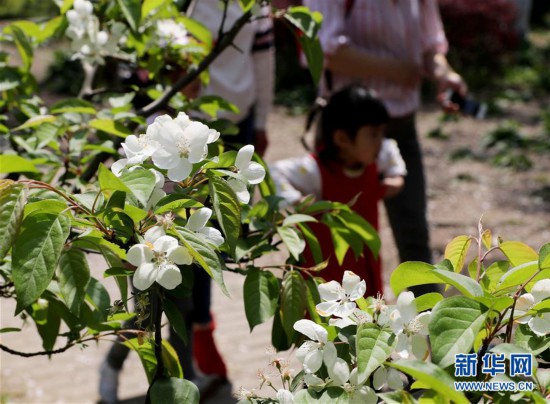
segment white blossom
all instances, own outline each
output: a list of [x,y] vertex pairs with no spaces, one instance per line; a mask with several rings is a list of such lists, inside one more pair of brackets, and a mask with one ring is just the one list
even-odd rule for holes
[[137,267],[133,280],[134,286],[140,290],[145,290],[151,286],[155,281],[167,289],[173,289],[181,283],[182,279],[181,273],[177,265],[192,264],[192,258],[188,250],[184,247],[178,245],[178,241],[173,237],[165,235],[164,231],[161,227],[155,226],[146,232],[144,236],[144,243],[135,245],[130,248],[127,253],[127,258],[128,262]]
[[157,21],[157,34],[159,38],[159,47],[174,46],[183,46],[189,44],[189,37],[188,32],[185,27],[183,23],[179,22],[169,19],[165,19]]
[[193,164],[201,162],[208,154],[207,144],[214,142],[219,138],[219,132],[211,129],[199,122],[191,121],[185,113],[180,112],[174,120],[169,115],[162,115],[156,118],[154,122],[147,129],[145,136],[148,142],[152,142],[157,146],[152,154],[153,163],[160,169],[167,169],[168,178],[174,181],[181,181],[188,177],[191,173]]
[[390,327],[396,335],[397,341],[395,352],[399,358],[407,359],[413,356],[418,359],[422,360],[428,349],[426,338],[428,331],[428,324],[431,312],[425,312],[417,314],[414,294],[411,292],[405,292],[400,294],[397,300],[396,308],[390,313],[389,320]]
[[390,367],[387,368],[382,366],[374,371],[372,385],[376,390],[380,390],[386,386],[393,390],[401,390],[403,387],[403,382],[401,378],[400,372]]
[[536,335],[540,336],[544,336],[550,333],[550,312],[541,313],[535,316],[525,315],[531,308],[546,298],[550,297],[550,279],[542,279],[534,284],[530,293],[525,293],[518,298],[516,304],[516,313],[522,317],[516,320],[516,321],[523,324],[527,324]]
[[322,316],[328,317],[333,315],[342,318],[347,318],[353,313],[356,307],[355,301],[363,296],[366,291],[366,285],[365,281],[360,279],[361,278],[351,271],[345,271],[343,278],[342,285],[335,281],[333,281],[319,285],[318,288],[322,302],[316,306],[316,311]]
[[320,369],[323,363],[325,363],[330,378],[335,385],[342,385],[349,379],[350,373],[349,367],[345,360],[337,356],[337,351],[334,343],[328,340],[328,332],[321,326],[310,320],[299,320],[294,325],[294,329],[307,336],[311,341],[304,342],[297,350],[296,357],[303,365],[305,373],[305,380],[308,385],[318,385],[323,383],[323,380],[313,374]]
[[288,390],[284,389],[279,389],[277,392],[276,397],[280,404],[293,404],[294,402],[294,397],[292,393]]
[[228,180],[228,183],[235,192],[239,200],[243,203],[248,203],[250,199],[250,195],[247,188],[248,184],[259,184],[265,177],[265,169],[261,164],[251,161],[254,153],[254,146],[250,145],[246,145],[239,150],[236,158],[235,165],[237,172],[245,181],[235,178]]
[[212,214],[212,210],[208,208],[200,208],[191,214],[185,227],[199,234],[203,237],[209,242],[213,244],[218,247],[222,245],[224,241],[224,239],[221,233],[218,229],[211,227],[207,227],[206,225]]

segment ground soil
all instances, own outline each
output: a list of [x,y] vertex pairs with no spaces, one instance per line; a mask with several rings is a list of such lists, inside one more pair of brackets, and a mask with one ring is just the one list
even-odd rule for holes
[[[503,124],[505,120],[514,119],[520,123],[520,131],[530,136],[542,133],[541,112],[549,100],[509,103],[501,116],[478,121],[468,118],[445,124],[443,130],[447,135],[446,139],[429,138],[425,135],[438,126],[441,113],[435,105],[425,105],[417,117],[427,175],[429,203],[428,211],[434,260],[441,260],[447,243],[459,235],[477,235],[479,219],[483,217],[483,224],[505,240],[520,240],[537,250],[545,243],[550,242],[550,154],[532,154],[533,168],[523,173],[490,165],[490,154],[483,149],[482,142],[487,133]],[[55,356],[50,360],[44,357],[27,359],[2,352],[0,356],[0,396],[2,402],[53,403],[88,403],[97,401],[97,371],[110,342],[99,342]],[[250,335],[242,303],[242,276],[228,273],[226,280],[232,299],[223,296],[215,287],[213,310],[218,324],[216,336],[221,351],[227,362],[232,384],[226,386],[207,402],[218,403],[232,403],[231,392],[241,386],[252,388],[259,386],[256,377],[257,369],[266,366],[269,359],[265,352],[270,340],[270,323],[259,326]],[[270,147],[265,158],[268,162],[305,153],[298,139],[304,123],[304,116],[290,116],[284,108],[275,108],[269,119]],[[136,355],[132,355],[125,365],[120,384],[120,395],[125,403],[141,403],[148,384]],[[23,332],[2,334],[1,343],[19,351],[30,352],[41,350],[40,343],[33,325],[29,323]],[[387,281],[398,260],[390,229],[383,217],[380,233],[382,238],[385,276]],[[14,303],[2,301],[0,328],[21,326],[21,320],[13,318]],[[449,156],[458,149],[468,150],[478,157],[452,161]],[[96,259],[92,264],[93,275],[100,278],[104,264]],[[270,259],[274,262],[284,261],[284,252]],[[108,283],[109,290],[114,294],[115,286]],[[392,298],[391,292],[387,289],[388,299]]]

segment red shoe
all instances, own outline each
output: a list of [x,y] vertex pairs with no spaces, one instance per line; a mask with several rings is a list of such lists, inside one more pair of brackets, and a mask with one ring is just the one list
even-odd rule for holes
[[206,375],[216,375],[226,379],[227,377],[227,372],[225,364],[216,346],[213,335],[215,324],[213,320],[208,325],[208,327],[203,329],[195,329],[193,332],[193,355],[198,367],[200,371]]

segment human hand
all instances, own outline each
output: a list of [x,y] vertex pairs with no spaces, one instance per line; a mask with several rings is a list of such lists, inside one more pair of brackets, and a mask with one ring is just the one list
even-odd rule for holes
[[466,97],[468,90],[467,86],[462,77],[457,73],[451,70],[437,78],[438,90],[437,99],[438,101],[446,112],[458,112],[460,109],[459,105],[451,101],[448,95],[448,90],[452,90],[458,92],[462,97]]
[[265,153],[269,142],[267,137],[267,133],[265,130],[261,129],[256,129],[255,131],[254,144],[255,148],[255,152],[262,158]]

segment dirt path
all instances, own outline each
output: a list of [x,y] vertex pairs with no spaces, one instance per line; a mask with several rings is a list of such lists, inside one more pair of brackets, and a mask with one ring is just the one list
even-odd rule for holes
[[[548,194],[541,192],[550,186],[550,164],[548,154],[536,156],[535,166],[530,172],[518,173],[490,166],[487,162],[470,160],[450,161],[449,154],[462,147],[481,155],[480,139],[490,130],[502,123],[502,119],[479,122],[468,119],[462,119],[445,127],[445,131],[450,135],[448,140],[423,139],[429,194],[429,216],[435,260],[439,259],[447,242],[460,234],[475,234],[479,218],[483,215],[484,225],[507,240],[520,240],[537,249],[546,242],[550,242],[550,222]],[[110,344],[102,342],[83,349],[76,348],[67,353],[54,356],[51,360],[40,358],[25,359],[2,352],[0,356],[1,379],[0,390],[1,402],[50,403],[91,403],[97,400],[98,367]],[[250,335],[246,321],[242,301],[242,277],[227,273],[226,280],[232,299],[225,297],[215,288],[213,308],[218,326],[216,337],[221,351],[227,362],[233,390],[241,386],[253,388],[258,386],[256,375],[257,369],[265,367],[269,358],[264,354],[270,340],[270,323],[259,326]],[[265,159],[271,161],[304,153],[299,140],[304,117],[290,117],[281,109],[276,109],[269,119],[270,148]],[[125,365],[120,384],[120,397],[127,403],[141,403],[148,384],[136,355],[132,355]],[[28,323],[26,332],[2,334],[1,342],[17,350],[29,352],[40,350],[40,340],[35,337],[34,324]],[[398,263],[390,231],[383,218],[381,232],[386,279]],[[522,131],[533,134],[541,130],[538,118],[539,110],[534,105],[523,105],[510,113],[520,117],[523,124]],[[437,126],[439,111],[427,108],[419,115],[419,129],[424,134]],[[12,317],[15,305],[2,300],[0,327],[20,327],[21,321]],[[214,403],[235,403],[230,394],[231,385],[207,402]],[[104,263],[97,261],[92,265],[94,276],[100,278]],[[274,262],[282,262],[282,256],[272,258]],[[116,288],[111,284],[107,284],[113,295]]]

